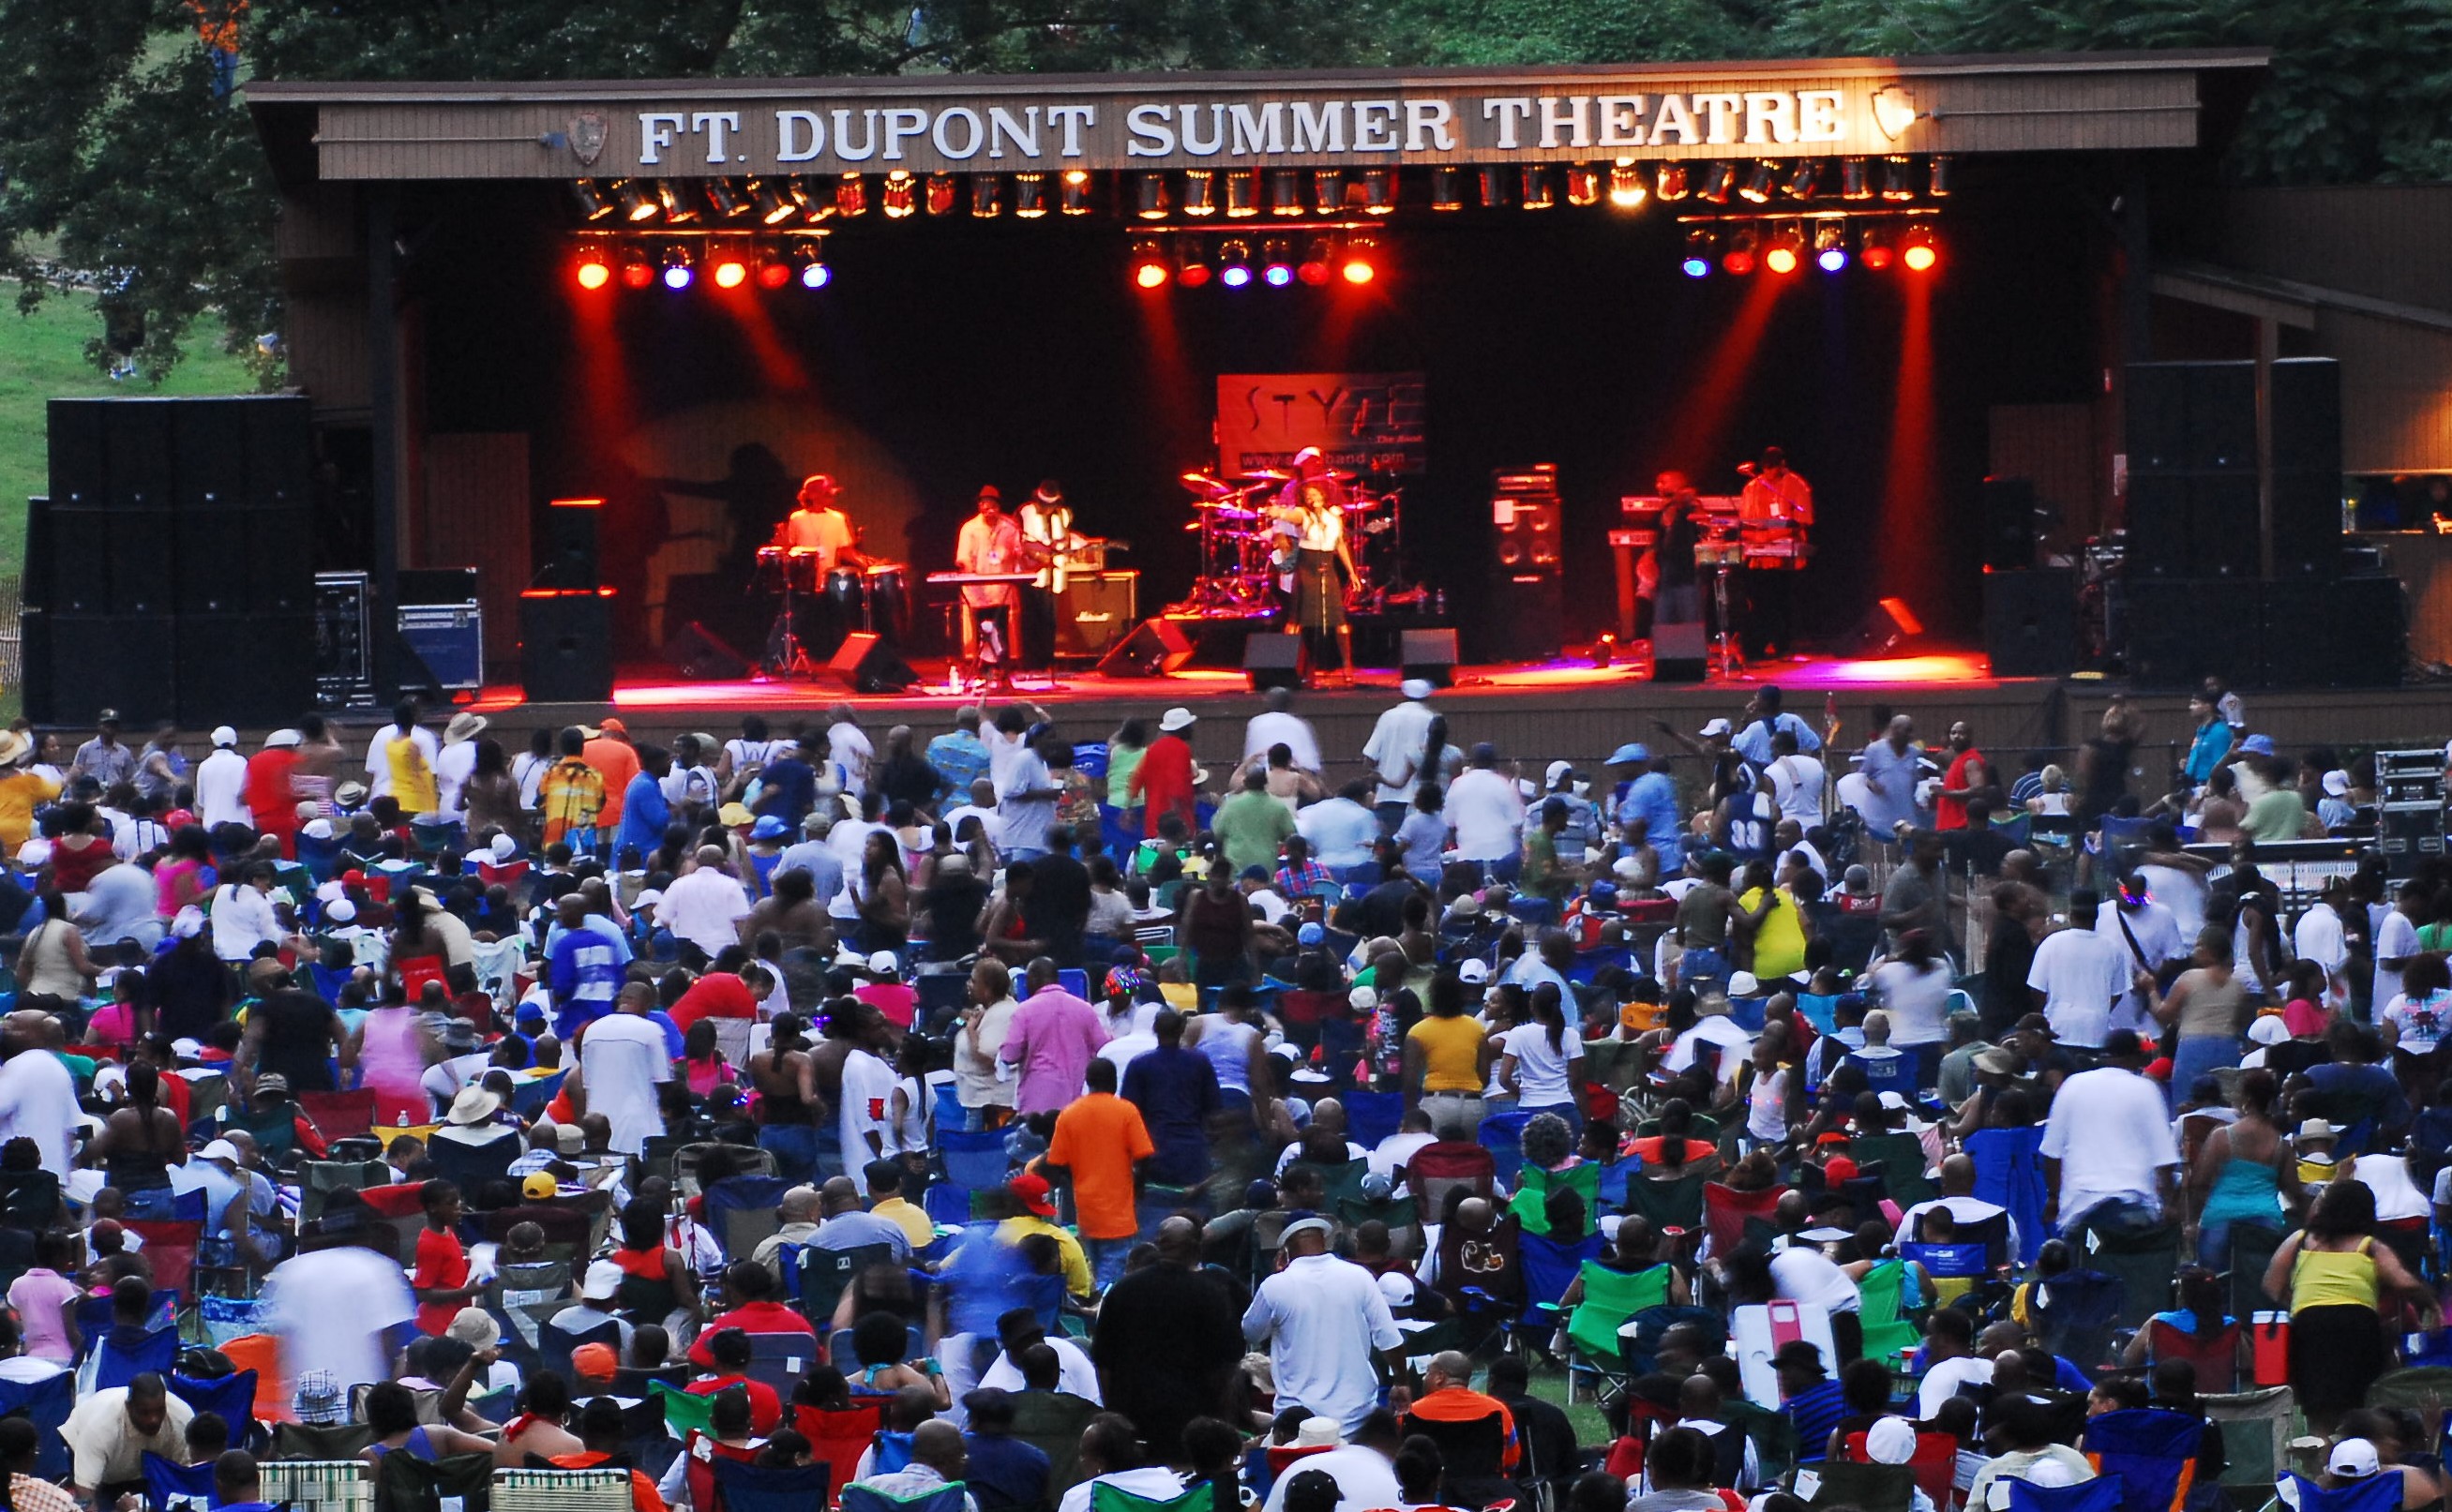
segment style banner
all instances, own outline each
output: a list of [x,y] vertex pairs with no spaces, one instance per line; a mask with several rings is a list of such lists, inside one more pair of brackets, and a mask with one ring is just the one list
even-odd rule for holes
[[1427,470],[1425,380],[1420,373],[1313,373],[1309,374],[1227,374],[1217,377],[1216,432],[1221,475],[1288,470],[1296,451],[1316,446],[1335,469],[1369,476],[1418,475]]

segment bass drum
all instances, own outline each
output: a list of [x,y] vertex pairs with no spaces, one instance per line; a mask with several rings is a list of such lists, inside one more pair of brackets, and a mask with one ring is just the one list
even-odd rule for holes
[[907,645],[910,641],[913,610],[910,599],[908,569],[900,564],[881,564],[869,567],[866,577],[866,593],[874,628],[889,644]]

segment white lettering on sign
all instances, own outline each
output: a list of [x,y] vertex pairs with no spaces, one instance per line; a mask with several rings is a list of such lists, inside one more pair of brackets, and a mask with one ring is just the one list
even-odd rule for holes
[[1345,101],[1306,102],[1296,101],[1293,107],[1292,150],[1295,153],[1342,153],[1345,149]]
[[1482,118],[1498,122],[1496,146],[1501,149],[1515,149],[1520,146],[1517,127],[1532,113],[1533,102],[1529,96],[1485,98],[1482,103]]
[[705,160],[710,166],[728,163],[727,147],[729,134],[740,129],[740,114],[736,111],[706,111],[694,113],[691,119],[691,131],[706,133],[707,150]]
[[[1575,95],[1562,100],[1552,96],[1542,97],[1539,103],[1540,145],[1544,149],[1553,149],[1563,145],[1574,147],[1585,147],[1592,145],[1588,118],[1591,100],[1589,96]],[[1562,145],[1561,138],[1562,130],[1568,133]]]
[[1139,100],[1121,106],[1120,132],[1101,121],[1097,103],[1002,105],[988,102],[774,108],[771,140],[758,119],[746,132],[737,108],[639,110],[638,166],[643,169],[740,171],[772,165],[903,163],[917,156],[942,164],[1090,159],[1096,167],[1150,159],[1257,161],[1368,154],[1635,152],[1649,148],[1739,147],[1776,152],[1802,145],[1826,147],[1851,139],[1846,90],[1815,89],[1600,93]]
[[1453,117],[1453,106],[1445,100],[1409,100],[1405,102],[1407,121],[1406,152],[1420,152],[1428,150],[1454,151],[1456,144],[1450,129]]
[[776,113],[778,136],[778,160],[781,162],[805,162],[815,159],[825,150],[826,135],[822,120],[817,111],[802,109],[778,109]]
[[1596,101],[1599,120],[1596,145],[1601,147],[1635,147],[1645,145],[1642,124],[1646,99],[1640,95],[1600,95]]
[[658,166],[661,162],[661,150],[674,146],[676,134],[683,128],[686,119],[682,113],[644,111],[639,113],[642,142],[639,161],[643,166]]
[[1142,104],[1133,108],[1127,112],[1128,154],[1138,157],[1161,157],[1171,155],[1176,149],[1176,135],[1169,122],[1170,110],[1164,105]]

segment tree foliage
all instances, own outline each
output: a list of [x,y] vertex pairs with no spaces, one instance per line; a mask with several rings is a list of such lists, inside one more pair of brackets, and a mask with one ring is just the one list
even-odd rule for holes
[[[242,80],[803,76],[931,72],[1536,64],[1729,57],[2265,46],[2277,55],[2226,167],[2253,183],[2452,178],[2452,0],[2333,0],[2297,7],[2269,0],[391,0],[382,5],[312,0],[247,0],[241,29]],[[46,270],[72,268],[96,280],[105,316],[124,330],[142,323],[137,366],[158,379],[200,320],[238,349],[279,324],[270,237],[278,202],[241,97],[220,92],[197,19],[237,0],[0,0],[0,269],[20,276],[22,304],[42,297]]]

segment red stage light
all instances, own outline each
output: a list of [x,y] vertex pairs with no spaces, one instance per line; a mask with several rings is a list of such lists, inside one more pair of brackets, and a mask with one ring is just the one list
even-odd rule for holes
[[1895,260],[1895,249],[1888,231],[1877,226],[1868,226],[1860,233],[1858,257],[1863,265],[1869,270],[1880,271],[1887,270]]
[[747,276],[747,266],[737,257],[727,257],[717,264],[713,271],[713,280],[719,287],[729,289],[741,286],[745,281]]
[[621,277],[623,286],[634,289],[643,289],[650,286],[655,281],[656,275],[654,267],[643,258],[634,255],[624,259],[621,270]]
[[1916,272],[1929,271],[1938,262],[1938,248],[1929,230],[1919,226],[1909,230],[1905,237],[1900,260],[1908,270]]
[[784,261],[772,257],[761,259],[758,270],[757,281],[761,287],[768,289],[781,289],[790,283],[793,270]]
[[1137,286],[1144,290],[1154,290],[1164,286],[1172,281],[1174,272],[1162,245],[1154,239],[1145,239],[1134,243],[1132,257],[1132,278]]
[[1342,277],[1350,284],[1358,285],[1370,284],[1375,276],[1375,270],[1370,262],[1357,257],[1349,257],[1342,269]]
[[601,252],[591,252],[584,255],[575,269],[575,279],[583,289],[593,291],[606,286],[611,281],[612,269]]
[[1378,245],[1369,236],[1356,236],[1347,243],[1340,264],[1340,273],[1346,283],[1358,286],[1371,283],[1377,274]]
[[1732,234],[1721,258],[1721,265],[1724,271],[1731,275],[1740,276],[1750,274],[1757,265],[1755,234],[1750,229],[1741,229]]

